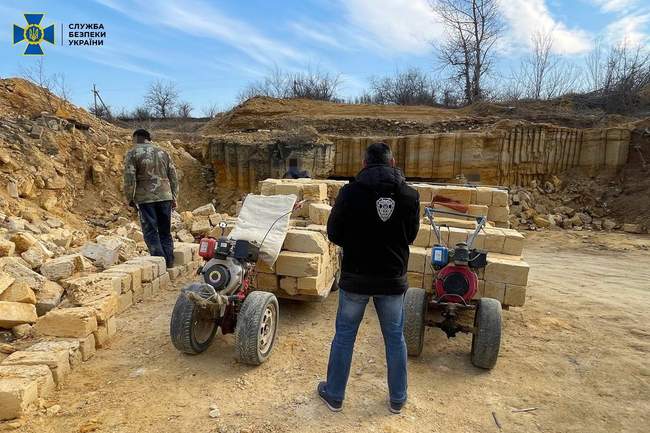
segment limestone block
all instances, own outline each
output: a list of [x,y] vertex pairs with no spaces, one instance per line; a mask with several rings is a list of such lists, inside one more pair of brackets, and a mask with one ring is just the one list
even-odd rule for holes
[[74,308],[56,309],[52,310],[37,320],[34,328],[37,332],[44,335],[62,337],[85,337],[97,329],[97,323],[95,309],[88,307],[72,307]]
[[40,273],[50,280],[57,281],[71,277],[74,273],[83,271],[87,266],[84,262],[84,257],[80,254],[73,254],[69,255],[61,256],[46,262],[40,267]]
[[303,195],[303,199],[319,202],[321,202],[327,199],[327,185],[323,183],[308,183],[302,185]]
[[489,252],[496,253],[502,253],[503,251],[505,240],[505,235],[501,229],[495,228],[485,228],[483,231],[485,235],[484,240],[484,249]]
[[279,255],[276,264],[276,270],[277,274],[281,275],[298,277],[317,276],[320,271],[321,262],[321,258],[320,254],[283,251]]
[[0,301],[0,328],[10,329],[15,326],[28,323],[30,324],[36,322],[38,318],[35,306],[31,304],[15,302]]
[[158,277],[166,272],[167,267],[166,266],[166,261],[164,257],[158,256],[152,256],[146,255],[148,256],[141,256],[130,259],[127,263],[132,262],[147,262],[155,264],[157,267],[157,269],[154,269],[154,277]]
[[86,302],[81,302],[78,306],[88,307],[92,308],[95,312],[98,324],[105,323],[110,318],[117,314],[119,307],[119,295],[112,293],[101,298]]
[[41,316],[56,307],[61,301],[64,291],[63,287],[56,283],[51,281],[45,281],[41,287],[35,292],[36,298],[36,306],[37,314]]
[[4,257],[11,256],[14,254],[16,248],[14,243],[8,240],[4,239],[0,239],[0,257]]
[[296,285],[298,294],[325,296],[329,293],[333,283],[333,278],[327,273],[323,272],[316,277],[305,277],[297,278]]
[[283,249],[296,252],[313,253],[323,254],[328,253],[329,247],[326,238],[321,233],[314,231],[295,229],[290,229],[287,233],[283,246]]
[[485,187],[476,187],[476,197],[474,203],[478,205],[482,205],[491,206],[492,204],[492,194],[493,188]]
[[82,358],[84,362],[90,359],[96,352],[96,346],[95,341],[94,334],[89,334],[87,337],[78,339],[79,344],[79,348]]
[[105,269],[110,267],[117,263],[119,258],[119,248],[112,248],[96,243],[91,242],[84,245],[80,253],[85,257],[90,259],[97,265]]
[[432,230],[431,225],[427,222],[420,223],[420,224],[417,236],[413,243],[414,246],[425,247],[430,246],[432,233],[431,232]]
[[170,276],[168,272],[164,272],[166,273],[161,274],[159,278],[159,287],[161,291],[165,291],[171,289],[172,289],[171,284]]
[[457,186],[447,185],[448,186],[439,187],[437,191],[435,196],[433,197],[433,201],[442,201],[440,202],[450,201],[463,204],[470,204],[471,200],[472,192],[471,188]]
[[146,282],[148,283],[143,283],[142,287],[143,291],[143,295],[142,299],[151,299],[153,295],[153,286],[152,282]]
[[9,420],[23,416],[32,404],[35,404],[38,398],[38,384],[36,380],[24,378],[13,378],[9,379],[4,379],[0,380],[0,420]]
[[16,282],[4,291],[0,291],[0,301],[36,304],[36,297],[33,290],[24,282]]
[[272,264],[274,265],[269,266],[266,262],[259,260],[256,264],[256,270],[259,272],[273,274],[271,273],[276,273],[275,263]]
[[292,296],[297,294],[297,278],[293,277],[288,277],[280,276],[279,279],[279,287],[285,292],[289,295]]
[[180,266],[185,265],[189,263],[193,260],[193,255],[192,250],[188,247],[184,245],[180,245],[177,243],[174,249],[174,266]]
[[[430,246],[438,245],[438,244],[446,246],[450,245],[449,244],[449,227],[438,227],[440,236],[440,239],[437,238],[435,231],[432,227],[431,231]],[[426,224],[429,224],[428,220]]]
[[516,230],[512,229],[502,229],[503,234],[504,232],[505,237],[503,249],[503,254],[518,256],[522,254],[523,250],[525,237],[520,233]]
[[331,211],[331,206],[327,204],[321,203],[311,203],[309,206],[309,218],[314,224],[323,225],[327,225],[328,218]]
[[112,271],[113,267],[108,270],[101,273],[115,278],[119,278],[121,290],[120,293],[124,293],[132,290],[132,278],[131,274],[124,272]]
[[159,294],[160,292],[160,281],[159,277],[154,279],[151,282],[152,295],[155,296]]
[[[211,225],[214,226],[218,226],[218,225],[223,219],[222,215],[217,213],[215,213],[208,216]],[[194,242],[194,240],[193,239],[188,242]],[[186,242],[188,241],[183,241]]]
[[425,274],[423,278],[423,290],[424,288],[427,293],[434,293],[434,275],[430,274]]
[[468,238],[472,230],[453,227],[449,227],[449,232],[448,245],[450,249],[455,247],[457,244],[462,242],[467,243]]
[[50,370],[54,380],[57,385],[61,385],[70,371],[69,354],[64,351],[47,351],[39,352],[17,351],[8,356],[2,363],[3,366],[8,365],[16,366],[20,365],[23,366],[46,365]]
[[102,298],[110,294],[120,295],[122,288],[122,282],[120,277],[102,273],[98,273],[81,277],[69,279],[64,281],[66,289],[67,298],[75,304],[82,304],[93,300]]
[[[131,284],[130,289],[134,291],[140,287],[142,283],[142,267],[137,265],[119,264],[121,265],[114,266],[108,269],[106,273],[113,276],[115,272],[122,273],[128,273],[131,277]],[[120,285],[122,280],[120,278]]]
[[51,352],[62,351],[68,354],[70,366],[74,368],[82,362],[82,356],[79,348],[80,344],[78,340],[74,339],[68,339],[64,340],[60,339],[58,340],[49,340],[41,341],[27,348],[26,351],[33,352]]
[[216,211],[213,204],[212,203],[208,203],[208,204],[201,206],[197,208],[192,211],[192,215],[195,217],[200,216],[209,216],[216,213]]
[[492,298],[498,300],[503,303],[505,294],[505,283],[496,282],[485,280],[483,297]]
[[485,280],[488,281],[526,286],[529,270],[529,265],[524,261],[517,258],[512,259],[507,256],[498,256],[488,254],[488,263],[485,269]]
[[12,276],[3,271],[0,271],[0,295],[15,282],[15,278]]
[[508,221],[509,213],[509,206],[490,206],[488,212],[487,216],[489,221],[500,222],[504,222]]
[[158,270],[158,266],[155,264],[147,261],[137,260],[132,259],[124,263],[128,265],[139,266],[141,270],[141,279],[142,283],[150,282],[154,279],[157,274]]
[[55,390],[55,383],[50,369],[45,365],[32,365],[28,366],[24,365],[17,366],[11,365],[0,365],[0,383],[1,383],[8,379],[26,379],[37,382],[37,391],[38,397],[44,398],[46,397]]
[[15,247],[15,252],[19,254],[24,252],[28,250],[32,246],[38,243],[38,239],[30,233],[26,232],[18,232],[11,236],[10,241],[14,243]]
[[133,293],[132,291],[128,291],[123,293],[119,295],[118,300],[118,314],[120,314],[130,307],[133,303]]
[[95,340],[95,348],[101,348],[106,347],[109,342],[116,334],[116,319],[111,317],[107,322],[103,324],[98,326],[97,330],[93,332]]
[[299,183],[282,183],[275,185],[275,195],[288,195],[292,194],[296,196],[298,201],[303,199],[302,191],[303,185]]
[[414,272],[424,274],[425,270],[426,256],[426,249],[423,247],[409,246],[408,272]]
[[478,216],[488,217],[489,209],[489,207],[485,205],[478,205],[472,204],[468,206],[467,214],[471,216],[480,217]]
[[424,286],[424,274],[417,272],[407,272],[407,274],[408,286],[412,288],[423,288]]
[[493,189],[492,194],[492,200],[491,207],[495,206],[498,207],[507,207],[508,205],[508,194],[507,190]]
[[202,236],[207,234],[212,228],[210,221],[208,217],[198,217],[193,220],[190,230],[191,234],[197,236]]
[[267,179],[263,181],[261,181],[258,183],[260,191],[260,195],[268,196],[272,195],[276,195],[276,191],[275,187],[279,182],[279,180],[275,179]]
[[505,289],[505,294],[503,302],[505,305],[514,306],[522,306],[525,304],[526,286],[510,284],[506,284]]
[[271,274],[258,272],[256,275],[256,284],[255,289],[276,292],[279,286],[278,276],[274,274]]

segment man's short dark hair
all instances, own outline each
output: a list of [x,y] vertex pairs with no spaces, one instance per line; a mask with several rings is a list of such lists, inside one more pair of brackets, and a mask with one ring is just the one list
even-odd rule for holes
[[138,138],[142,138],[148,141],[151,141],[151,136],[149,132],[147,130],[143,129],[138,129],[133,132],[133,137],[137,139]]
[[390,147],[386,143],[380,142],[376,142],[378,143],[373,143],[368,146],[365,153],[365,163],[368,165],[388,165],[393,157]]

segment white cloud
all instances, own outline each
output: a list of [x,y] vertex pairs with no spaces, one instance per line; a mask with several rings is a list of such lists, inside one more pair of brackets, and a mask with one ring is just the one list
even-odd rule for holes
[[650,21],[650,12],[626,15],[608,25],[605,30],[605,38],[611,43],[625,42],[632,45],[641,45],[650,42],[650,36],[648,32]]
[[555,19],[551,14],[544,0],[499,0],[499,5],[509,28],[504,47],[513,51],[530,47],[532,35],[539,31],[546,33],[552,32],[553,42],[553,51],[562,54],[580,54],[591,50],[591,37],[589,33],[579,28],[570,28],[565,24]]
[[257,62],[268,65],[290,61],[298,61],[304,59],[303,54],[290,46],[262,35],[258,30],[244,22],[227,16],[206,2],[198,0],[183,1],[179,0],[95,0],[104,5],[118,11],[149,26],[164,26],[197,37],[197,44],[209,45],[205,38],[221,41],[243,52]]
[[341,0],[341,4],[345,11],[346,19],[353,25],[367,33],[378,48],[388,51],[421,55],[429,53],[431,49],[430,41],[442,36],[442,26],[436,19],[435,15],[431,9],[427,0]]
[[333,34],[330,27],[330,32],[326,32],[319,24],[312,22],[300,22],[296,21],[289,24],[289,27],[295,32],[298,37],[311,39],[319,44],[328,46],[342,50],[348,50],[350,47],[340,42]]
[[628,10],[632,7],[638,4],[638,0],[592,0],[592,2],[599,6],[602,12],[618,12]]

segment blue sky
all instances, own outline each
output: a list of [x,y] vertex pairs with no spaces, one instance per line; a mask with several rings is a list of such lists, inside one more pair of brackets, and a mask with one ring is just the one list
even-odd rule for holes
[[[55,24],[59,41],[61,23],[103,23],[108,36],[103,47],[44,46],[46,67],[49,73],[64,73],[71,89],[73,102],[86,107],[92,99],[91,88],[95,83],[108,104],[115,109],[140,105],[147,85],[157,78],[177,82],[182,98],[194,105],[197,116],[206,105],[216,104],[225,109],[235,102],[238,92],[249,82],[260,78],[276,65],[284,70],[299,71],[310,67],[341,74],[343,82],[341,92],[344,97],[358,95],[371,76],[385,74],[411,65],[431,71],[433,63],[430,41],[441,37],[441,28],[425,0],[292,0],[286,1],[236,0],[121,0],[53,1],[3,0],[0,6],[0,77],[20,75],[21,68],[33,64],[37,58],[22,56],[24,45],[12,46],[11,35],[12,24],[24,25],[23,12],[45,12],[44,25]],[[531,34],[537,30],[553,31],[554,51],[578,59],[589,51],[597,37],[607,44],[623,40],[645,44],[650,40],[650,4],[645,0],[499,0],[506,26],[505,35],[499,46],[499,70],[506,71],[528,48]]]

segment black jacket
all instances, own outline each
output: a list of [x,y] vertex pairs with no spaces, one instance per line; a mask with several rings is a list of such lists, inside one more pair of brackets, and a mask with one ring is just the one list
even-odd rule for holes
[[408,287],[406,275],[409,255],[409,245],[415,240],[419,227],[419,196],[417,191],[407,185],[400,170],[386,165],[371,165],[358,172],[356,179],[341,189],[330,215],[327,226],[329,240],[343,248],[342,268],[339,288],[350,292],[371,295],[387,295],[402,294]]

